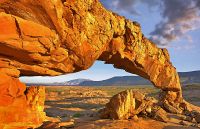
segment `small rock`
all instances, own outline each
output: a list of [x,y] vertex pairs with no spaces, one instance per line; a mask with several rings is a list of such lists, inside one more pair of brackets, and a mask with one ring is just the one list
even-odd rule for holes
[[197,124],[193,124],[190,126],[200,128],[200,124],[195,123]]
[[60,124],[49,121],[47,121],[43,123],[42,126],[41,126],[35,129],[59,129],[59,125]]
[[62,117],[61,122],[74,122],[74,119],[69,117]]
[[189,116],[186,116],[184,120],[187,121],[192,122],[193,120],[193,118]]
[[184,126],[189,126],[191,125],[187,122],[182,120],[183,121],[181,121],[178,123]]
[[136,115],[131,118],[131,119],[136,122],[139,120],[138,116]]
[[154,119],[162,122],[167,122],[169,119],[167,115],[167,113],[164,109],[160,108],[157,110],[153,111],[153,115],[152,113]]
[[144,118],[147,118],[149,115],[145,110],[141,112],[138,114],[138,115]]
[[66,93],[63,91],[59,93],[61,94],[59,95],[64,95]]
[[193,118],[196,117],[199,113],[199,112],[194,110],[193,111],[192,110],[190,114]]
[[169,113],[180,114],[182,113],[182,110],[180,109],[178,109],[171,105],[167,102],[164,102],[163,105],[164,107]]
[[190,111],[189,110],[185,110],[184,113],[185,116],[192,116]]
[[69,119],[69,122],[75,122],[75,120],[73,119]]
[[200,113],[197,113],[194,118],[196,119],[194,120],[198,123],[200,123]]
[[59,127],[69,127],[67,128],[72,127],[74,126],[74,122],[61,122],[60,124],[59,122]]
[[193,117],[189,116],[182,115],[178,117],[180,118],[178,119],[191,122],[193,121]]
[[183,115],[180,115],[182,116],[179,116],[180,121],[181,120],[185,120],[187,116]]
[[150,106],[146,108],[146,112],[149,113],[151,113],[152,110]]

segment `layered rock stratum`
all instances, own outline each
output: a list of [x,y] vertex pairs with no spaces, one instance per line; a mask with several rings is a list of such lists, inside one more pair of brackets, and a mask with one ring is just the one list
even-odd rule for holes
[[[172,106],[174,102],[179,105],[182,101],[182,95],[179,77],[175,68],[170,61],[169,55],[166,49],[159,48],[151,41],[146,38],[142,33],[140,25],[136,22],[131,21],[110,11],[106,10],[98,0],[14,0],[0,0],[0,73],[10,77],[10,79],[14,79],[20,76],[44,75],[48,75],[52,76],[76,72],[90,68],[96,60],[106,61],[104,63],[112,64],[116,68],[123,69],[128,72],[139,75],[149,80],[157,87],[163,90],[164,92],[163,102],[169,102]],[[20,82],[10,87],[21,87]],[[6,101],[1,103],[7,104],[11,101]],[[23,96],[26,94],[18,92]],[[5,93],[3,92],[1,96]]]

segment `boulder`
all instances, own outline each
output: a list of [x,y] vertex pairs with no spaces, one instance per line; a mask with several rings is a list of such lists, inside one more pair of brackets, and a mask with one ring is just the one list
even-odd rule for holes
[[183,121],[183,120],[179,122],[180,125],[187,126],[191,126],[191,123],[190,123],[186,121]]
[[193,122],[193,117],[187,116],[186,116],[184,120],[186,121]]
[[43,123],[40,127],[36,128],[37,129],[60,129],[59,124],[54,122],[48,121],[44,122]]
[[180,114],[184,111],[182,110],[178,107],[170,105],[168,101],[165,101],[163,104],[165,110],[169,112],[169,113]]
[[200,123],[200,113],[196,113],[195,117],[194,117],[196,122],[199,123]]
[[133,117],[137,115],[143,111],[144,111],[152,106],[152,104],[153,104],[151,100],[146,98],[145,95],[137,91],[130,90],[126,90],[126,91],[121,92],[115,95],[110,99],[109,103],[107,103],[105,108],[101,110],[100,111],[100,117],[102,118],[119,119],[128,119]]
[[152,117],[156,120],[163,122],[168,122],[169,120],[168,116],[166,111],[160,107],[157,107],[156,109],[155,107],[152,113]]
[[[45,119],[45,114],[43,111],[44,107],[45,95],[45,91],[44,87],[30,87],[26,88],[25,84],[21,83],[19,79],[13,78],[3,74],[0,74],[0,93],[1,91],[0,98],[0,126],[5,126],[14,129],[22,128],[21,129],[29,127],[36,127],[40,125]],[[20,123],[22,124],[16,124],[16,122]]]

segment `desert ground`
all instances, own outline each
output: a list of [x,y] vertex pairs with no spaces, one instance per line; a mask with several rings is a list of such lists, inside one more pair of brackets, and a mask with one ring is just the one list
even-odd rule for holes
[[[185,129],[187,128],[192,129],[199,128],[197,127],[188,126],[187,123],[184,125],[180,125],[180,121],[177,116],[171,117],[170,121],[166,123],[153,120],[149,118],[139,117],[138,119],[124,120],[114,120],[116,121],[105,119],[100,119],[98,116],[98,111],[105,106],[105,105],[109,100],[112,96],[118,93],[127,89],[131,89],[140,91],[145,94],[156,98],[159,96],[159,90],[151,86],[98,86],[94,87],[78,86],[46,86],[46,94],[45,111],[47,115],[49,120],[53,121],[58,124],[50,127],[51,128],[55,127],[55,128],[59,125],[63,129],[69,128],[82,129],[146,129],[148,126],[148,129],[178,129],[176,128]],[[199,97],[200,89],[200,85],[189,85],[183,86],[183,94],[185,99],[191,103],[195,105],[200,106],[200,95]]]

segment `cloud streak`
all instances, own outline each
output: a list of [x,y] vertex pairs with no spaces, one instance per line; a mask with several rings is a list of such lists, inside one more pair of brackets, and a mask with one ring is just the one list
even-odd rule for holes
[[121,11],[129,13],[135,15],[139,15],[139,13],[136,9],[136,5],[140,3],[144,3],[148,5],[148,7],[151,7],[159,3],[157,2],[160,0],[101,0],[102,4],[103,2],[105,6],[110,9],[114,11]]
[[137,15],[141,13],[136,10],[136,6],[138,3],[142,3],[147,5],[149,7],[158,7],[161,12],[162,20],[161,22],[156,25],[154,30],[150,33],[150,39],[160,46],[167,46],[172,42],[184,38],[191,42],[192,40],[188,33],[189,32],[200,28],[200,0],[161,0],[163,1],[157,0],[107,0],[101,0],[107,7],[108,8],[114,11],[120,11],[127,12],[134,15]]
[[161,46],[168,46],[169,43],[173,41],[178,40],[181,38],[185,38],[189,41],[191,41],[191,37],[187,34],[189,31],[195,30],[200,28],[200,1],[198,0],[164,0],[161,6],[162,9],[163,7],[162,18],[163,16],[163,21],[156,25],[156,27],[154,31],[150,33],[151,37],[151,41],[152,39],[153,41]]

